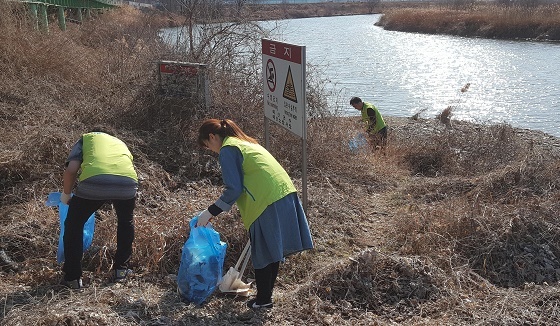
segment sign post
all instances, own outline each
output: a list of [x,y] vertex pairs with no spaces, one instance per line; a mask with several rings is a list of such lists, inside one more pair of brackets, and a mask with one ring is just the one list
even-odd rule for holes
[[269,121],[272,121],[287,129],[302,139],[302,199],[304,208],[307,213],[307,154],[306,145],[307,141],[306,112],[305,46],[289,44],[267,39],[262,39],[262,51],[264,103],[265,147],[269,148]]

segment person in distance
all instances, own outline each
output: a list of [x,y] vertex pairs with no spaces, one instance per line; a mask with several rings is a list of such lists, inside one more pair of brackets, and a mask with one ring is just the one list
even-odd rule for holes
[[363,102],[359,97],[352,97],[349,104],[357,110],[361,112],[361,118],[364,123],[366,127],[366,131],[370,137],[372,141],[374,148],[384,148],[387,144],[387,127],[383,118],[378,109],[372,104],[367,102]]

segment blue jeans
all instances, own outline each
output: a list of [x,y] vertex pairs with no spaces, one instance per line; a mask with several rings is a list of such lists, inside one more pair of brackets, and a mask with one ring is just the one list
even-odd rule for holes
[[83,257],[83,228],[88,218],[106,202],[112,202],[115,209],[118,221],[117,232],[117,248],[114,260],[113,269],[126,269],[132,254],[132,245],[134,238],[134,228],[133,213],[135,206],[135,197],[127,200],[91,200],[73,196],[69,203],[69,208],[67,217],[65,221],[65,229],[63,238],[65,261],[63,267],[64,279],[68,281],[75,280],[82,277],[82,270],[81,261]]

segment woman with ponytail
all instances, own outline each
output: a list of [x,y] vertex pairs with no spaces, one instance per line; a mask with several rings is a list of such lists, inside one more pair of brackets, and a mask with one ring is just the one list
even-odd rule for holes
[[257,293],[256,298],[248,301],[247,305],[252,309],[273,308],[272,294],[280,263],[286,257],[292,254],[314,248],[307,220],[295,188],[288,174],[272,155],[253,138],[247,135],[231,120],[208,119],[199,127],[198,144],[218,154],[225,188],[222,194],[216,202],[208,207],[199,217],[197,226],[204,226],[223,211],[229,211],[235,202],[238,206],[243,224],[248,231],[251,243],[251,260],[254,268]]

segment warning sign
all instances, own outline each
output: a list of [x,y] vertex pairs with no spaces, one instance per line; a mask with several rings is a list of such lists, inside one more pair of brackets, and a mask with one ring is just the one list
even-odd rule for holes
[[283,97],[297,103],[297,98],[296,91],[294,85],[293,77],[291,72],[291,68],[292,67],[288,66],[288,71],[287,75],[284,89],[283,93]]
[[[262,62],[264,102],[264,112],[266,117],[276,123],[289,130],[300,137],[305,139],[306,135],[306,113],[305,107],[306,103],[305,92],[305,47],[266,39],[262,39]],[[283,86],[281,81],[285,81]]]

